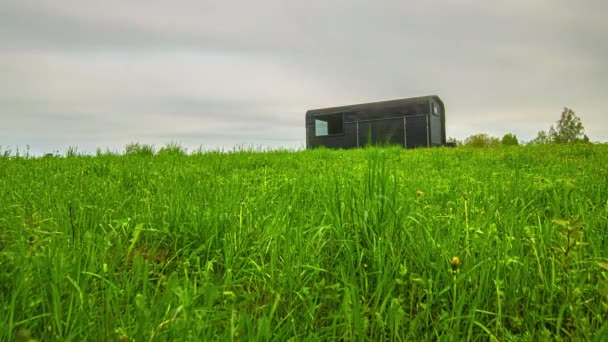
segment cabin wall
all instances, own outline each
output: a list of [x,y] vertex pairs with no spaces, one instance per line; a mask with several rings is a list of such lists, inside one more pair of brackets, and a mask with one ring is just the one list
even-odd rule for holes
[[431,134],[430,138],[430,142],[431,146],[441,146],[442,144],[442,137],[441,120],[438,114],[436,117],[435,115],[431,115],[429,116],[430,120],[430,134]]
[[[369,144],[380,145],[400,145],[409,148],[444,145],[445,135],[443,104],[435,101],[434,96],[425,98],[398,100],[358,105],[312,110],[308,112],[306,117],[307,143],[307,149],[322,146],[330,148],[351,148],[365,146]],[[339,134],[332,134],[324,136],[315,136],[315,115],[321,116],[334,115],[342,115],[343,121],[343,132]],[[430,115],[434,105],[439,109],[437,115]]]
[[444,104],[436,99],[432,97],[431,103],[438,107],[438,111],[439,117],[439,121],[438,125],[440,126],[440,132],[438,133],[440,136],[440,143],[437,144],[440,145],[445,145],[446,141],[445,120],[445,111]]
[[343,134],[330,135],[324,136],[316,136],[315,131],[314,120],[312,124],[307,125],[307,148],[312,148],[322,146],[330,148],[353,148],[357,147],[357,141],[356,137],[357,133],[356,125],[353,123],[343,123]]
[[427,147],[427,126],[426,115],[416,115],[418,116],[408,117],[406,119],[407,148]]
[[359,146],[376,145],[399,145],[404,146],[405,141],[404,122],[403,118],[389,118],[387,119],[383,119],[370,121],[366,121],[358,123],[359,131]]

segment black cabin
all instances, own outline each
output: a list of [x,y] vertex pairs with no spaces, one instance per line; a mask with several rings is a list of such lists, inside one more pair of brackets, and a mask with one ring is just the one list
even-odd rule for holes
[[445,108],[441,99],[437,96],[425,96],[420,97],[328,108],[309,110],[306,114],[306,149],[324,146],[330,148],[349,148],[362,147],[370,144],[377,145],[399,145],[409,148],[435,146],[442,146],[446,144],[445,121]]

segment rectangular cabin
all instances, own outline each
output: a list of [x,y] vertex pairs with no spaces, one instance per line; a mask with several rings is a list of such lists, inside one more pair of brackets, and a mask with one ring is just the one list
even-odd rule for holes
[[408,148],[442,146],[446,144],[445,121],[445,108],[441,99],[435,95],[419,97],[319,109],[309,110],[306,114],[306,145],[307,149],[324,146],[328,148],[343,149],[361,147],[368,145],[398,145]]

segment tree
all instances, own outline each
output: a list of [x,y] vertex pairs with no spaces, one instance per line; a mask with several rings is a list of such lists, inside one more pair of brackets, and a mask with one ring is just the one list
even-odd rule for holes
[[500,145],[500,141],[498,138],[490,136],[487,134],[483,133],[481,134],[477,134],[467,137],[464,142],[464,146],[475,147],[492,147]]
[[548,135],[547,136],[547,132],[543,130],[542,130],[538,132],[537,137],[527,143],[533,145],[538,145],[547,144],[551,142]]
[[504,135],[501,141],[502,145],[509,146],[515,146],[519,145],[519,142],[515,134],[509,133]]
[[529,142],[529,144],[567,143],[578,142],[589,142],[589,138],[585,134],[583,125],[581,120],[571,108],[564,107],[560,120],[557,121],[556,126],[551,126],[548,132],[543,130],[538,132],[537,137]]
[[557,122],[556,127],[552,126],[550,127],[548,135],[551,142],[558,143],[569,143],[587,140],[581,120],[571,108],[564,107],[560,120]]

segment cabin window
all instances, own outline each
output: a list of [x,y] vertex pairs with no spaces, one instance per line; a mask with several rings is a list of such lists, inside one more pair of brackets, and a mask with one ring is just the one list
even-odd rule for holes
[[329,114],[319,115],[315,116],[315,136],[325,136],[332,135],[343,134],[343,113],[335,113]]

